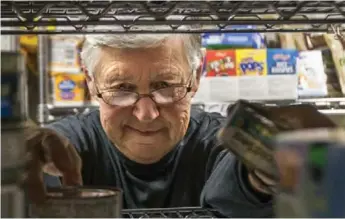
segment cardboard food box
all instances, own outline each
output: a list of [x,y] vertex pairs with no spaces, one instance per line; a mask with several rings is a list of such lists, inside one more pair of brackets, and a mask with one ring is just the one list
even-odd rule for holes
[[83,105],[86,100],[85,96],[86,88],[85,74],[78,74],[58,73],[53,73],[52,79],[53,83],[53,104],[56,105],[66,105],[64,106],[73,105]]
[[299,53],[299,57],[297,61],[298,86],[298,93],[299,97],[311,97],[326,96],[328,95],[327,84],[327,76],[325,73],[321,51],[317,50],[312,51],[302,51]]
[[235,50],[207,50],[206,53],[206,63],[205,61],[206,67],[206,76],[236,76],[236,71]]
[[236,67],[237,75],[240,76],[263,76],[267,75],[267,67],[266,54],[266,50],[262,49],[238,49],[240,50],[236,50]]
[[267,64],[268,68],[267,85],[267,99],[273,100],[294,99],[298,99],[297,90],[297,70],[296,68],[297,64],[298,52],[297,50],[283,49],[267,49]]
[[51,72],[61,72],[79,74],[81,70],[80,54],[81,46],[84,38],[76,36],[71,37],[65,36],[53,36],[50,43],[51,47],[49,64]]

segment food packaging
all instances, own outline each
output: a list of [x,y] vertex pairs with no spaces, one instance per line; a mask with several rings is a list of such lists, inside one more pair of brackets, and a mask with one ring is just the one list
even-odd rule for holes
[[281,134],[275,137],[274,146],[277,152],[280,156],[278,162],[283,174],[280,179],[279,192],[275,198],[275,214],[277,218],[345,218],[345,175],[343,170],[345,166],[345,129],[337,128],[335,129],[317,129],[297,131]]
[[53,104],[55,105],[66,106],[71,106],[82,105],[84,104],[86,100],[85,95],[86,97],[86,84],[85,75],[81,73],[79,74],[73,74],[61,73],[57,72],[52,74],[53,90]]
[[206,53],[206,75],[207,77],[220,76],[236,76],[236,69],[235,50],[207,50]]
[[267,52],[268,75],[287,75],[296,74],[296,64],[298,56],[298,51],[296,50],[280,49],[268,49]]
[[307,128],[316,128],[323,127],[332,128],[336,126],[328,117],[318,112],[317,109],[309,105],[300,105],[273,107],[268,107],[258,103],[251,103],[244,100],[240,100],[228,108],[227,119],[224,125],[218,133],[218,138],[221,144],[233,153],[248,167],[249,171],[256,169],[274,179],[278,179],[279,175],[277,169],[276,163],[273,157],[274,147],[272,142],[275,136],[282,133]]
[[51,37],[50,46],[51,50],[50,51],[50,57],[49,62],[50,72],[61,72],[79,74],[81,71],[81,63],[80,56],[81,46],[83,41],[83,37],[78,35],[72,36],[57,35]]
[[[258,49],[266,47],[263,34],[259,33],[202,33],[202,46],[206,48],[213,49],[219,49],[240,48],[249,48]],[[238,29],[242,30],[247,29],[253,29],[256,27],[249,25],[250,26],[240,25],[232,25],[227,28],[230,29]]]
[[325,73],[323,63],[322,54],[320,50],[316,50],[312,51],[302,51],[299,53],[299,57],[297,61],[298,88],[298,93],[299,97],[322,97],[328,95],[327,84],[327,77]]
[[236,50],[236,67],[237,75],[240,76],[262,76],[267,75],[267,60],[266,62],[267,57],[266,50],[262,49],[240,49]]
[[336,37],[332,34],[328,34],[324,36],[329,49],[331,50],[332,56],[332,57],[338,78],[341,89],[343,95],[345,95],[345,49],[340,41],[334,38]]

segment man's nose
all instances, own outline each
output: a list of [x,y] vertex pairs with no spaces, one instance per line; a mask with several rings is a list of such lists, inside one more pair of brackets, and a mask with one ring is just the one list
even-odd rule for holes
[[157,108],[156,103],[149,97],[141,97],[143,98],[139,99],[135,106],[133,113],[135,117],[137,117],[138,120],[142,122],[149,122],[155,119],[159,116],[159,112]]

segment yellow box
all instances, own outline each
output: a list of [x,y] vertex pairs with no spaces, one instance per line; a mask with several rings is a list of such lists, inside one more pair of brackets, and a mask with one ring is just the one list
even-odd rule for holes
[[49,64],[51,72],[61,72],[79,74],[81,70],[80,55],[81,46],[83,39],[82,37],[70,36],[71,37],[65,36],[51,36],[50,47],[51,51],[50,60]]
[[266,76],[267,74],[267,54],[265,49],[240,49],[236,50],[236,72],[238,76]]
[[53,81],[53,88],[54,94],[53,101],[54,99],[54,104],[59,105],[75,105],[84,104],[86,100],[85,99],[86,83],[84,74],[78,74],[58,73],[53,73],[52,79]]

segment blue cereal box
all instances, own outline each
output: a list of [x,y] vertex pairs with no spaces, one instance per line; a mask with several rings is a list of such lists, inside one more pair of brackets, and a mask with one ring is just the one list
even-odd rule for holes
[[289,75],[296,74],[297,72],[296,68],[298,55],[298,51],[297,50],[287,49],[268,49],[267,52],[267,57],[268,75]]

